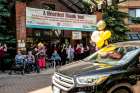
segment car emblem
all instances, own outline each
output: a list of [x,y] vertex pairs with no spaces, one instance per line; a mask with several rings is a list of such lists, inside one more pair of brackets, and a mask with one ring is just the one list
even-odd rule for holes
[[59,80],[62,80],[61,76],[60,78],[59,76]]

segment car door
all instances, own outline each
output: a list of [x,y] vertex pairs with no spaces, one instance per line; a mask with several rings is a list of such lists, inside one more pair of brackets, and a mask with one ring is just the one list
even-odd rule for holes
[[131,78],[135,79],[140,80],[140,53],[132,59],[127,69],[129,74],[129,78]]

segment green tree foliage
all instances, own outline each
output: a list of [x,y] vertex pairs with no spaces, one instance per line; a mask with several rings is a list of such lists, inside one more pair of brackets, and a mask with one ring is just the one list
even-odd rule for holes
[[112,32],[112,36],[111,40],[114,42],[118,41],[122,41],[127,40],[127,37],[125,33],[129,31],[129,30],[125,23],[124,24],[124,19],[128,17],[128,14],[123,12],[120,12],[118,9],[118,5],[113,5],[109,6],[105,9],[103,11],[103,18],[107,24],[107,29],[111,30]]
[[17,1],[24,2],[28,2],[26,3],[33,1],[31,0],[15,0]]
[[11,33],[10,18],[11,15],[10,14],[10,8],[9,4],[7,0],[0,0],[0,41],[3,42],[1,41],[7,42],[12,39],[13,39],[13,35],[12,37]]
[[[125,32],[129,31],[128,27],[125,25],[124,20],[124,19],[128,17],[128,14],[120,11],[118,9],[118,4],[114,2],[112,5],[108,6],[106,6],[104,5],[103,9],[98,10],[101,11],[103,14],[103,21],[104,19],[107,24],[107,28],[105,28],[111,30],[112,34],[112,36],[111,41],[114,42],[127,40],[127,36],[126,36]],[[93,7],[93,2],[90,0],[83,0],[83,5],[84,3],[85,7],[90,8],[92,5]],[[135,22],[138,22],[138,20],[134,19]],[[95,9],[97,6],[96,4],[96,6]]]

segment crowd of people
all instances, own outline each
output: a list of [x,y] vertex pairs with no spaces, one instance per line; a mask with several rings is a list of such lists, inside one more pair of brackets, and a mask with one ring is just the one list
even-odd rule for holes
[[[40,42],[41,43],[36,44],[29,48],[31,49],[27,49],[27,53],[21,50],[18,50],[16,56],[15,54],[14,62],[12,63],[19,64],[25,64],[26,70],[28,72],[35,72],[39,73],[42,70],[46,69],[47,65],[52,62],[54,67],[54,62],[56,66],[61,66],[71,62],[74,61],[82,59],[86,57],[91,53],[91,49],[90,45],[84,45],[81,43],[75,45],[69,44],[63,44],[65,43],[59,44],[54,44],[50,46],[48,45],[46,45]],[[4,63],[4,59],[5,59],[6,52],[8,53],[7,49],[7,45],[5,44],[1,44],[0,42],[0,68],[4,73],[5,69],[4,67],[6,67]]]
[[50,63],[47,61],[55,62],[56,67],[57,66],[61,66],[66,64],[75,60],[79,60],[84,58],[90,54],[90,49],[88,45],[85,46],[81,43],[76,45],[75,47],[70,44],[68,45],[64,44],[58,45],[54,44],[51,48],[52,49],[46,48],[48,47],[43,44],[44,43],[40,43],[35,47],[31,49],[33,50],[29,50],[27,54],[25,55],[23,55],[21,51],[18,51],[17,55],[15,56],[15,60],[18,64],[19,62],[19,60],[22,59],[21,63],[24,62],[23,60],[25,60],[26,64],[26,68],[27,67],[29,72],[33,71],[36,72],[41,72],[39,71],[45,69],[48,64],[46,63]]
[[83,44],[78,44],[74,47],[70,44],[67,46],[66,44],[62,44],[59,48],[59,45],[57,48],[56,44],[53,49],[53,52],[50,58],[51,58],[51,59],[56,61],[57,65],[64,65],[69,62],[72,62],[74,60],[79,60],[84,58],[90,54],[90,49],[88,45],[87,44],[84,48]]

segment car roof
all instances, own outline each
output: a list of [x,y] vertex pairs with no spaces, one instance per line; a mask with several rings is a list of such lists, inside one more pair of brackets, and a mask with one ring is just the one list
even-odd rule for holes
[[140,48],[140,41],[127,41],[125,42],[121,42],[115,43],[112,45],[116,45],[120,47],[135,47]]

